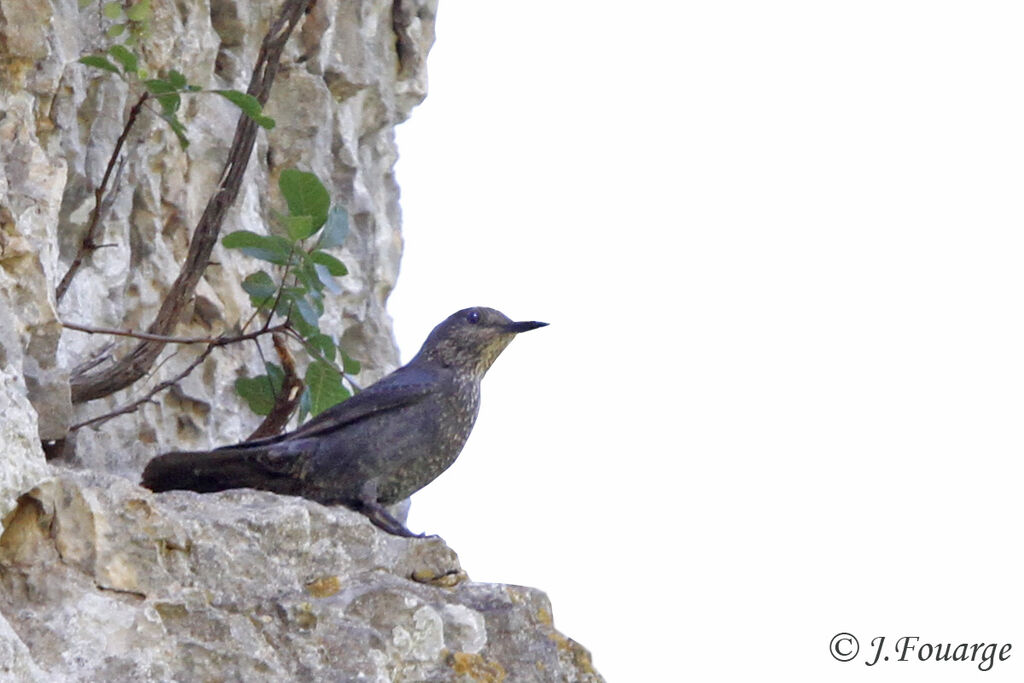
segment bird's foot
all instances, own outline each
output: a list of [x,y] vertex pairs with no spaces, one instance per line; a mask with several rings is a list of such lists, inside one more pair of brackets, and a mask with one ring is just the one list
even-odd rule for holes
[[424,538],[427,534],[417,534],[411,531],[392,515],[382,506],[378,503],[374,502],[363,502],[360,507],[359,511],[367,517],[374,525],[388,533],[393,535],[410,538]]

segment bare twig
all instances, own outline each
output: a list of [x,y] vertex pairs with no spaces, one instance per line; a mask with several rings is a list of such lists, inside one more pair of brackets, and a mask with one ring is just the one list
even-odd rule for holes
[[261,311],[260,307],[256,307],[254,311],[246,321],[240,328],[243,333],[258,315]]
[[103,334],[128,337],[164,343],[185,344],[205,344],[224,345],[253,339],[264,334],[271,334],[283,331],[288,328],[287,322],[275,326],[230,337],[223,335],[216,337],[177,337],[162,335],[158,335],[140,331],[88,326],[67,322],[61,322],[65,328],[92,334]]
[[69,431],[76,431],[84,427],[102,424],[116,417],[134,412],[146,403],[151,401],[153,396],[162,391],[173,386],[183,379],[202,363],[219,344],[211,344],[200,354],[183,370],[173,377],[156,385],[142,397],[110,412],[70,426]]
[[[207,348],[182,371],[173,377],[158,384],[142,397],[112,411],[71,426],[69,431],[74,431],[83,427],[101,424],[115,417],[136,411],[139,407],[150,401],[154,395],[176,384],[189,374],[204,361],[215,348],[253,339],[268,333],[288,332],[290,328],[285,323],[271,328],[233,336],[222,336],[214,338],[167,338],[167,342],[184,344],[207,343]],[[116,334],[134,337],[136,333],[128,331],[99,328],[84,328],[84,326],[73,326],[65,323],[66,327],[91,333]]]
[[148,380],[156,375],[165,365],[169,363],[181,353],[182,349],[179,348],[163,357],[160,361],[153,366],[146,376],[146,380]]
[[[285,282],[289,274],[295,249],[294,243],[289,252],[281,280],[281,285],[278,289],[273,304],[270,308],[267,319],[264,324],[264,327],[268,327],[278,306],[284,289]],[[290,318],[291,311],[289,306],[289,314],[285,316],[286,320]]]
[[[249,116],[241,114],[218,188],[210,199],[193,235],[188,254],[178,277],[169,290],[155,319],[148,329],[149,334],[167,336],[172,333],[207,266],[227,210],[236,199],[255,141],[257,125]],[[103,397],[129,386],[143,376],[153,364],[167,342],[146,339],[111,367],[80,377],[71,387],[73,402],[80,403]],[[248,90],[261,104],[265,104],[278,68],[280,57],[286,42],[312,0],[284,0],[280,13],[264,38]]]
[[[122,131],[116,142],[100,184],[95,191],[95,202],[90,215],[90,220],[78,250],[67,271],[56,288],[56,301],[60,302],[81,266],[86,254],[97,249],[96,239],[99,226],[104,197],[109,179],[118,161],[123,145],[136,121],[142,108],[149,97],[149,91],[143,92],[130,111]],[[121,172],[120,166],[118,172],[118,178]]]

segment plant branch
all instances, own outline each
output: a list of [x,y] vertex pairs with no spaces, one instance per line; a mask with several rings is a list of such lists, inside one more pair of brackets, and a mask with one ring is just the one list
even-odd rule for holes
[[[253,340],[265,334],[287,333],[290,329],[285,323],[268,329],[232,336],[222,336],[214,338],[165,338],[166,343],[190,344],[199,343],[206,343],[208,347],[182,371],[173,377],[158,384],[142,397],[112,411],[91,419],[72,425],[69,429],[73,431],[89,426],[101,424],[115,417],[131,413],[152,399],[154,395],[176,384],[188,375],[206,359],[215,348],[244,341]],[[90,328],[65,323],[64,327],[90,333],[111,334],[125,336],[136,336],[143,333],[103,328]],[[275,347],[277,342],[275,337]]]
[[277,435],[282,432],[288,421],[298,406],[304,384],[297,374],[294,359],[288,350],[281,335],[274,334],[272,338],[274,346],[280,360],[284,375],[280,392],[275,395],[274,406],[254,432],[247,437],[245,441]]
[[94,352],[92,358],[75,368],[74,372],[80,374],[86,372],[110,359],[110,352],[116,344],[112,341],[105,344]]
[[[187,257],[180,273],[168,292],[155,319],[148,329],[149,335],[168,336],[173,331],[207,266],[227,210],[234,202],[239,192],[246,167],[251,156],[258,126],[247,114],[240,113],[234,137],[218,188],[209,201],[193,235]],[[80,403],[103,397],[129,386],[145,375],[161,352],[166,342],[146,339],[111,367],[81,377],[71,385],[72,402]],[[247,92],[262,104],[266,103],[286,42],[312,0],[284,0],[280,13],[264,38]]]
[[202,363],[219,344],[209,344],[206,349],[183,370],[173,377],[159,383],[142,397],[103,415],[71,425],[68,431],[76,431],[84,427],[102,424],[116,417],[134,412],[146,403],[151,401],[152,397],[158,393],[176,384],[183,379]]
[[[268,327],[280,301],[285,285],[285,280],[287,279],[292,262],[295,249],[295,245],[293,244],[288,257],[281,280],[281,286],[278,287],[274,301],[269,310],[268,317],[263,326]],[[290,308],[286,320],[290,318]]]
[[60,302],[82,264],[86,254],[97,248],[96,239],[99,226],[104,197],[110,177],[116,165],[123,146],[142,109],[150,95],[148,91],[143,93],[131,109],[123,129],[116,142],[100,184],[95,191],[95,202],[90,215],[89,223],[78,250],[67,271],[56,288],[56,302]]
[[[336,365],[330,361],[304,337],[300,334],[296,332],[294,328],[289,327],[283,332],[300,343],[308,355],[329,365]],[[362,387],[356,383],[352,375],[342,371],[342,376],[349,383],[356,393],[362,391]]]
[[286,322],[273,327],[265,328],[252,332],[229,337],[223,335],[218,337],[176,337],[137,331],[130,329],[126,330],[111,328],[87,326],[68,322],[62,322],[63,327],[73,330],[93,334],[103,334],[128,337],[164,343],[185,344],[211,344],[219,346],[252,339],[262,335],[285,331],[288,327]]

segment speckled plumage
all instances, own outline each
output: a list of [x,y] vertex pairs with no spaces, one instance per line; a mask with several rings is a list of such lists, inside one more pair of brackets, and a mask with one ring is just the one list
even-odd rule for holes
[[204,452],[173,452],[156,457],[145,467],[142,484],[156,491],[183,489],[208,492],[234,488],[253,488],[306,497],[328,505],[341,504],[365,513],[381,529],[399,535],[412,534],[383,508],[404,499],[439,476],[455,461],[469,436],[479,410],[480,380],[497,357],[518,333],[545,325],[537,322],[514,322],[494,308],[469,308],[453,314],[431,332],[418,354],[407,364],[346,401],[326,411],[290,433]]

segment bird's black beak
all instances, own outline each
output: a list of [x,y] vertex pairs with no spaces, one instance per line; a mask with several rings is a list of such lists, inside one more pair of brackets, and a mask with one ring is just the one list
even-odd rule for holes
[[506,331],[514,333],[519,333],[524,332],[548,325],[549,323],[533,321],[524,321],[522,322],[514,322],[510,323],[505,326]]

